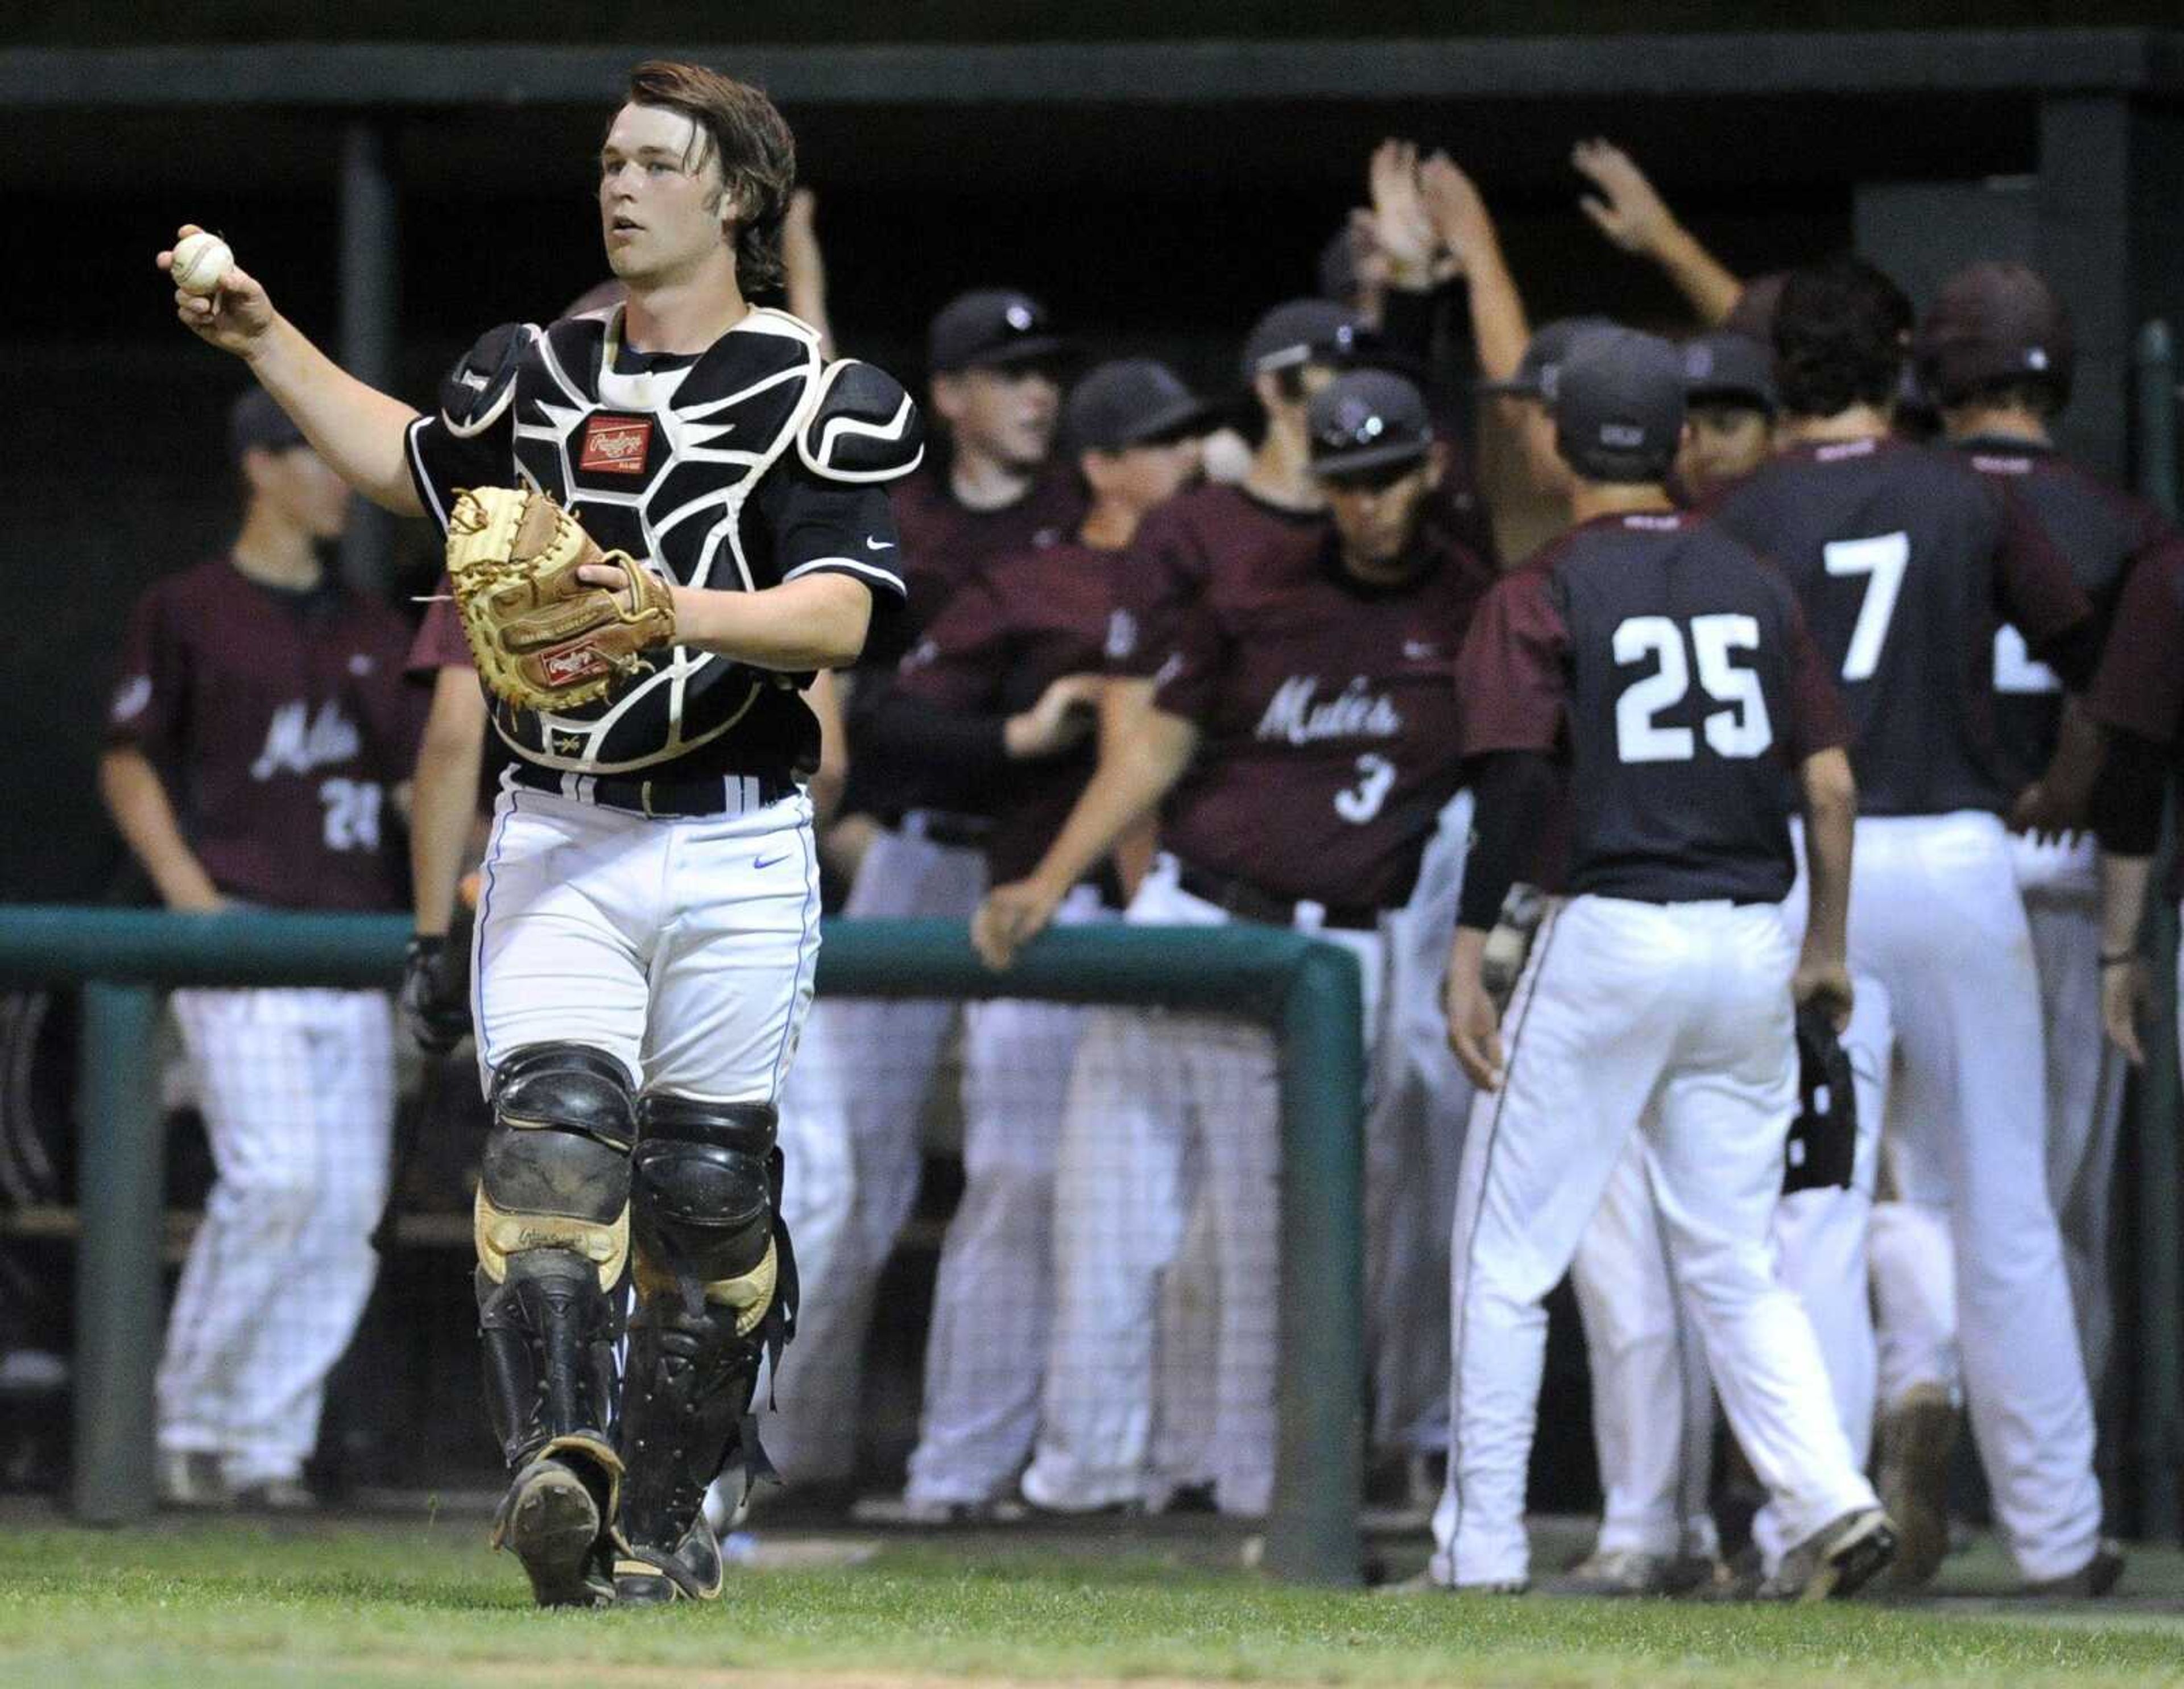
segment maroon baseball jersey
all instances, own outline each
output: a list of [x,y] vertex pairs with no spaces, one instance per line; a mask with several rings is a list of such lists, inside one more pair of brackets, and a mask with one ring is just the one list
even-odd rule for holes
[[884,711],[896,666],[962,584],[986,564],[1073,534],[1084,510],[1084,500],[1073,471],[1056,463],[1042,471],[1023,499],[996,510],[972,510],[954,498],[943,466],[926,469],[907,478],[894,490],[894,512],[901,546],[899,565],[907,594],[902,611],[871,633],[851,690],[848,724],[852,754],[844,810],[892,817],[919,806],[982,813],[990,794],[974,789],[948,767],[911,765],[865,748],[877,742],[873,716]]
[[428,605],[410,644],[405,665],[406,672],[413,678],[429,682],[440,668],[475,666],[448,581],[443,576],[438,595]]
[[910,477],[894,491],[894,509],[902,549],[900,566],[907,593],[905,611],[891,631],[898,642],[892,652],[868,654],[891,666],[950,601],[956,591],[985,564],[1072,536],[1085,513],[1085,498],[1072,469],[1056,462],[1042,471],[1022,499],[997,510],[975,510],[961,504],[950,490],[944,467],[931,467]]
[[1314,569],[1331,530],[1325,515],[1276,507],[1239,487],[1212,484],[1182,493],[1148,515],[1139,527],[1125,566],[1114,571],[1115,604],[1111,615],[1105,654],[1109,672],[1123,677],[1151,678],[1167,664],[1182,633],[1181,619],[1215,579],[1240,578],[1257,571],[1273,580],[1298,577]]
[[[1197,756],[1162,808],[1160,842],[1188,867],[1237,878],[1278,898],[1350,906],[1396,907],[1407,900],[1438,812],[1459,786],[1461,758],[1453,669],[1468,619],[1486,583],[1485,566],[1441,530],[1429,527],[1419,538],[1420,571],[1402,587],[1367,587],[1344,572],[1330,529],[1301,557],[1295,546],[1216,547],[1201,556],[1208,571],[1194,598],[1167,600],[1157,611],[1164,647],[1155,697],[1158,709],[1193,721],[1201,733]],[[1145,561],[1140,552],[1124,568],[1123,580]]]
[[1518,750],[1555,754],[1567,763],[1568,888],[1571,892],[1655,901],[1780,901],[1795,881],[1786,768],[1850,739],[1850,727],[1788,581],[1719,526],[1687,512],[1605,516],[1576,527],[1490,592],[1472,625],[1458,667],[1466,755]]
[[[2104,637],[2134,560],[2164,541],[2174,532],[2154,509],[2059,455],[2052,447],[2020,439],[1975,438],[1951,443],[1973,468],[2012,490],[2064,558],[2090,601]],[[2054,752],[2061,715],[2063,686],[2051,667],[2032,658],[2019,630],[2005,623],[1996,635],[1994,649],[1995,724],[1998,747],[2010,783],[2019,789],[2039,778]]]
[[2006,808],[2017,792],[1995,727],[1993,659],[1996,630],[2005,620],[2020,629],[2033,655],[2047,655],[2091,616],[2091,605],[2064,561],[2017,500],[1953,453],[1890,438],[1797,446],[1724,494],[1715,509],[1719,523],[1781,568],[1797,593],[1814,636],[1839,685],[1856,730],[1852,752],[1863,815],[1903,816]]
[[[964,714],[1003,718],[1031,708],[1050,683],[1067,676],[1100,672],[1117,555],[1067,541],[1046,544],[983,566],[967,581],[900,666],[896,690],[905,697]],[[1011,764],[983,844],[993,884],[1020,879],[1035,868],[1080,795],[1097,759],[1090,738],[1068,754]]]
[[[2142,560],[2126,581],[2099,668],[2085,699],[2086,710],[2096,720],[2168,748],[2176,778],[2184,782],[2184,541],[2174,541]],[[2171,867],[2168,891],[2172,897],[2184,898],[2184,856]]]
[[108,743],[140,749],[162,773],[184,834],[219,890],[238,899],[278,907],[381,911],[400,906],[405,879],[387,794],[412,769],[425,700],[403,677],[409,630],[393,609],[331,584],[305,594],[263,586],[220,559],[161,580],[138,602],[131,619],[106,731]]

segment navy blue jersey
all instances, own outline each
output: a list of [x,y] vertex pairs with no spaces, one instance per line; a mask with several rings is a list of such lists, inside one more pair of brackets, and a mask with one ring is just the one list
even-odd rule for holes
[[[2019,439],[1975,438],[1951,443],[1974,468],[2013,491],[2062,555],[2092,605],[2104,638],[2131,565],[2174,532],[2153,508],[2061,456],[2051,447]],[[2023,633],[2007,623],[1998,630],[1994,646],[1995,727],[2000,752],[2012,783],[2020,787],[2039,778],[2054,752],[2062,710],[2062,683],[2051,668],[2031,656]]]
[[2018,627],[2036,657],[2076,630],[2091,607],[2067,566],[2018,500],[1954,453],[1889,438],[1866,438],[1792,448],[1724,494],[1714,510],[1720,524],[1779,566],[1796,589],[1814,638],[1841,688],[1857,734],[1851,747],[1863,815],[1903,816],[2006,808],[2019,789],[1995,730],[1993,659],[1997,628],[2006,622]]
[[1553,753],[1567,766],[1568,890],[1651,901],[1780,901],[1796,876],[1787,822],[1791,791],[1786,772],[1815,752],[1847,743],[1850,727],[1789,583],[1731,534],[1691,513],[1606,516],[1579,526],[1493,588],[1474,618],[1458,667],[1466,755],[1514,751]]

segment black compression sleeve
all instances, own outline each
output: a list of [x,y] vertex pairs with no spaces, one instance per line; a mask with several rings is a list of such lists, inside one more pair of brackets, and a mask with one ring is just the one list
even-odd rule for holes
[[1502,751],[1483,755],[1474,763],[1474,835],[1465,861],[1457,924],[1486,932],[1494,927],[1510,886],[1521,876],[1528,850],[1537,839],[1557,786],[1554,764],[1545,752]]
[[2164,755],[2161,747],[2138,735],[2110,727],[2106,756],[2090,801],[2090,821],[2103,850],[2120,856],[2150,856],[2158,841],[2165,791]]
[[855,756],[916,770],[919,793],[945,802],[960,801],[1011,765],[1005,744],[1005,717],[957,711],[913,698],[889,683],[891,677],[876,677],[870,686],[861,677],[850,725]]
[[2092,615],[2074,623],[2063,633],[2031,649],[2031,655],[2052,668],[2069,691],[2082,692],[2098,667],[2102,652],[2102,618]]

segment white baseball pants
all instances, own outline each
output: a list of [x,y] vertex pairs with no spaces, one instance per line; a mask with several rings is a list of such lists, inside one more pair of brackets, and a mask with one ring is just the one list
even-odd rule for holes
[[[789,1482],[846,1480],[855,1468],[864,1349],[877,1286],[920,1188],[924,1112],[956,1013],[956,1004],[944,1000],[836,998],[814,1006],[806,1056],[782,1099],[781,1130],[786,1152],[848,1157],[850,1207],[837,1222],[831,1271],[805,1275],[793,1359],[784,1359],[777,1413],[767,1429],[768,1453]],[[972,916],[987,889],[984,860],[977,850],[937,844],[908,831],[885,831],[875,836],[843,911],[851,918]]]
[[1373,1400],[1369,1442],[1382,1452],[1424,1452],[1446,1450],[1448,1436],[1449,1246],[1464,1133],[1473,1090],[1448,1045],[1442,993],[1472,824],[1473,797],[1466,789],[1448,803],[1423,857],[1418,881],[1407,906],[1391,913],[1387,928],[1389,983],[1376,1043],[1366,1130],[1367,1343]]
[[[2056,1212],[2089,1389],[2097,1391],[2106,1368],[2114,1327],[2108,1274],[2109,1218],[2124,1090],[2124,1062],[2105,1040],[2100,1017],[2098,852],[2090,839],[2044,844],[2027,837],[2013,837],[2010,856],[2023,898],[2039,983],[2046,1064],[2046,1159],[2048,1189]],[[1886,1363],[1881,1400],[1890,1402],[1922,1382],[1960,1387],[1953,1271],[1946,1207],[1930,1183],[1922,1201],[1885,1204],[1876,1219],[1885,1240],[1877,1246]]]
[[[941,1249],[928,1338],[920,1439],[910,1458],[906,1496],[918,1503],[978,1504],[1003,1493],[1031,1453],[1050,1325],[1056,1150],[1076,1052],[1089,1012],[1080,1007],[1028,1000],[997,999],[966,1006],[963,1047],[964,1190]],[[1094,887],[1078,887],[1056,912],[1056,925],[1078,925],[1107,918]]]
[[[1080,1044],[1063,1118],[1056,1173],[1054,1323],[1036,1450],[1022,1487],[1036,1505],[1074,1511],[1145,1500],[1176,1479],[1210,1478],[1223,1513],[1262,1515],[1270,1502],[1273,1469],[1279,1268],[1279,1101],[1277,1044],[1258,1024],[1206,1014],[1101,1009],[1092,1012]],[[1156,1377],[1157,1323],[1164,1291],[1202,1204],[1216,1276],[1211,1394],[1203,1435],[1188,1425],[1162,1430],[1162,1449],[1192,1450],[1204,1468],[1178,1475],[1154,1470]],[[1181,890],[1173,862],[1163,857],[1140,887],[1126,918],[1140,925],[1219,925],[1227,913]],[[1377,1023],[1383,946],[1378,933],[1321,932],[1358,955],[1365,982],[1368,1029]]]
[[1887,1402],[1919,1381],[1947,1381],[1932,1331],[1953,1304],[1973,1424],[2005,1542],[2028,1580],[2065,1576],[2087,1564],[2098,1544],[2102,1504],[2092,1468],[2094,1428],[2063,1243],[2048,1184],[2047,1084],[2040,991],[2031,937],[2003,826],[1993,816],[1969,812],[1932,817],[1873,817],[1859,822],[1849,931],[1853,972],[1884,986],[1890,1023],[1878,1047],[1896,1051],[1895,1085],[1886,1109],[1884,1179],[1897,1199],[1875,1210],[1871,1251],[1875,1301],[1880,1314],[1880,1395]]
[[374,1284],[378,1260],[369,1242],[387,1191],[393,1099],[393,1017],[383,992],[276,989],[177,990],[171,999],[210,1142],[216,1176],[176,1291],[157,1381],[159,1445],[169,1450],[220,1455],[228,1482],[241,1486],[296,1477],[316,1445],[326,1376],[346,1350]]
[[1797,1069],[1787,989],[1794,950],[1779,907],[1717,903],[1665,906],[1580,896],[1549,916],[1507,1019],[1507,1079],[1502,1094],[1479,1098],[1465,1150],[1453,1251],[1453,1428],[1448,1484],[1435,1517],[1434,1576],[1457,1586],[1518,1580],[1529,1575],[1523,1505],[1546,1345],[1545,1296],[1569,1266],[1635,1133],[1643,1133],[1650,1152],[1647,1172],[1674,1273],[1689,1296],[1727,1413],[1796,1541],[1874,1499],[1837,1423],[1818,1344],[1800,1307],[1773,1273],[1771,1223],[1780,1190],[1785,1138],[1796,1106]]
[[[1676,1287],[1648,1180],[1643,1142],[1628,1151],[1580,1246],[1572,1274],[1586,1336],[1604,1504],[1599,1551],[1710,1556],[1718,1546],[1709,1486],[1716,1412],[1696,1317]],[[1859,980],[1858,1006],[1844,1039],[1858,1085],[1858,1134],[1852,1187],[1802,1190],[1782,1198],[1773,1218],[1778,1276],[1798,1297],[1819,1341],[1845,1437],[1861,1469],[1870,1453],[1875,1365],[1865,1246],[1887,1089],[1873,1048],[1888,1024],[1885,993],[1875,981]],[[1770,1506],[1754,1522],[1763,1554],[1771,1561],[1795,1543],[1783,1540]],[[1784,905],[1786,917],[1802,909],[1802,891]],[[1680,1402],[1680,1415],[1669,1414],[1666,1404]]]
[[702,1101],[777,1102],[811,1003],[819,936],[819,876],[808,800],[801,793],[749,811],[697,817],[649,817],[510,784],[502,790],[482,870],[472,989],[481,1078],[489,1089],[493,1067],[515,1048],[549,1040],[576,1042],[617,1057],[636,1087]]

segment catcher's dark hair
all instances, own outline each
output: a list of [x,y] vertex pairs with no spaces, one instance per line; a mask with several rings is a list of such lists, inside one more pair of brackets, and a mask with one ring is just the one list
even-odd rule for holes
[[1945,408],[1978,407],[2023,409],[2046,421],[2053,421],[2066,408],[2069,388],[2059,378],[2031,373],[1973,383],[1961,392],[1952,393],[1943,401]]
[[1854,255],[1844,254],[1791,273],[1783,287],[1771,326],[1777,384],[1785,409],[1798,415],[1829,417],[1860,403],[1883,405],[1896,398],[1914,316],[1910,302],[1898,286],[1878,267]]
[[[745,295],[777,289],[783,282],[782,230],[795,177],[794,142],[787,124],[765,92],[703,66],[670,60],[649,60],[634,66],[628,77],[627,99],[632,103],[669,109],[691,117],[721,165],[725,189],[737,208],[733,237],[738,287]],[[691,164],[702,165],[704,152]]]

